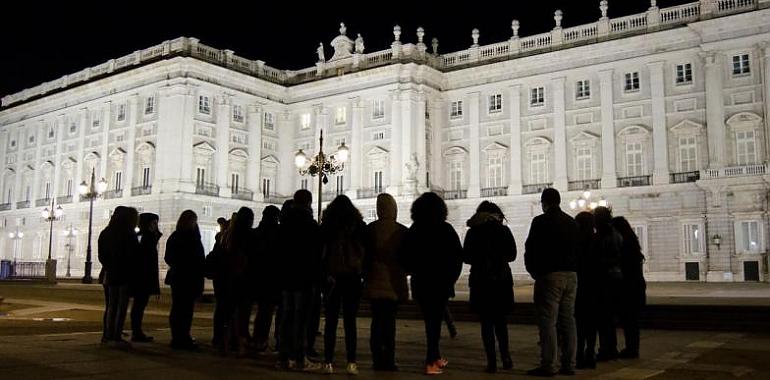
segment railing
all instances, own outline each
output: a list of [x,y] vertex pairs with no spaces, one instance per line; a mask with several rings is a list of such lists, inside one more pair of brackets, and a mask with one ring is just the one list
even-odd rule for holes
[[51,198],[44,198],[42,199],[38,199],[35,201],[35,205],[36,207],[40,207],[47,206],[51,204]]
[[522,38],[520,42],[521,50],[524,51],[536,50],[538,49],[547,48],[551,46],[552,38],[552,33],[548,32],[544,33],[523,38]]
[[16,203],[16,208],[18,209],[29,208],[31,203],[29,200],[25,200],[27,201],[20,201]]
[[214,184],[206,183],[196,183],[195,194],[205,195],[212,196],[218,196],[219,192],[219,186]]
[[522,194],[535,194],[540,193],[547,188],[551,188],[552,187],[552,183],[541,183],[539,184],[533,184],[523,185],[522,188]]
[[661,23],[666,25],[692,21],[697,20],[700,16],[700,3],[696,2],[668,8],[661,9],[660,13]]
[[393,54],[391,49],[376,52],[365,55],[365,61],[368,66],[374,66],[384,64],[389,62],[393,59]]
[[293,198],[290,196],[285,196],[275,193],[263,193],[265,203],[269,203],[274,204],[281,205],[287,200]]
[[589,179],[591,180],[586,180],[570,181],[568,184],[568,190],[571,191],[592,190],[596,190],[600,189],[601,185],[601,179]]
[[637,31],[646,29],[648,21],[646,12],[641,14],[633,15],[615,19],[610,20],[610,33],[623,33]]
[[357,189],[357,199],[363,199],[374,198],[384,190],[380,188],[363,188],[361,189]]
[[621,177],[617,178],[617,187],[628,187],[645,186],[649,186],[651,183],[651,175],[645,175],[641,176]]
[[123,189],[114,189],[112,190],[107,191],[103,194],[105,199],[110,199],[119,198],[123,196]]
[[253,201],[253,191],[252,191],[245,189],[234,189],[231,194],[231,198],[234,199],[244,200],[249,201]]
[[446,200],[465,199],[467,198],[467,190],[444,190],[442,195],[441,193],[441,195],[445,201]]
[[702,171],[702,178],[709,179],[724,177],[750,176],[759,175],[763,175],[767,173],[767,166],[764,164],[758,164],[754,165],[737,166],[715,169],[707,169]]
[[598,36],[598,25],[595,23],[591,23],[593,24],[582,25],[574,27],[563,29],[563,38],[565,43],[572,43],[581,41],[592,40],[596,39]]
[[152,187],[151,185],[149,186],[145,186],[133,187],[131,190],[131,195],[133,196],[146,195],[151,194]]
[[683,183],[694,182],[700,179],[700,171],[692,171],[688,172],[670,173],[670,179],[671,183]]
[[716,14],[723,15],[749,10],[754,9],[756,5],[756,0],[717,0]]
[[4,203],[0,204],[0,211],[4,211],[9,210],[11,209],[12,205],[11,203]]
[[488,197],[507,196],[508,191],[507,187],[492,187],[490,188],[482,188],[481,191],[481,196],[484,197]]
[[8,278],[13,279],[31,279],[46,278],[46,262],[37,262],[9,261],[3,260],[3,263],[8,266]]
[[56,198],[56,203],[61,204],[65,204],[72,203],[73,199],[73,196],[71,195],[67,195],[63,196],[60,196]]
[[487,59],[504,56],[508,55],[510,51],[510,45],[508,41],[484,46],[479,48],[479,57],[482,59]]

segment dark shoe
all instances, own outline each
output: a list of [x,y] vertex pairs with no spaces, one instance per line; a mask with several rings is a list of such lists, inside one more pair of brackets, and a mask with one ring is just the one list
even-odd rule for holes
[[182,350],[193,351],[198,349],[198,345],[197,343],[193,341],[181,342],[176,342],[172,341],[170,345],[172,349]]
[[155,339],[153,337],[145,335],[146,334],[143,334],[139,335],[132,335],[131,340],[133,342],[146,343],[151,342]]
[[617,352],[610,353],[604,352],[600,352],[600,353],[596,355],[596,362],[603,362],[617,360],[618,356]]
[[623,349],[619,354],[618,357],[624,359],[638,359],[639,357],[639,352],[637,351],[632,351],[627,349]]
[[557,374],[541,367],[538,367],[527,371],[527,375],[531,376],[542,377],[553,377]]
[[311,361],[314,362],[320,362],[320,354],[315,350],[309,350],[306,354],[306,358]]
[[591,369],[595,369],[596,367],[596,358],[594,353],[592,352],[586,352],[583,357],[585,368]]
[[448,325],[448,329],[449,333],[451,339],[455,339],[457,336],[458,335],[456,327],[453,325]]
[[558,373],[561,375],[572,376],[576,375],[575,374],[575,371],[571,369],[567,368],[561,368]]
[[505,370],[511,370],[513,367],[513,363],[510,357],[504,357],[502,360],[502,368]]
[[496,362],[489,362],[485,368],[485,372],[488,373],[492,374],[497,372],[497,366]]

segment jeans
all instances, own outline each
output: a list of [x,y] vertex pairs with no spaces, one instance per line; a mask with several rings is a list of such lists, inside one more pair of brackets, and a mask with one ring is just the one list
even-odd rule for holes
[[625,305],[621,309],[619,315],[621,324],[623,328],[625,341],[625,348],[628,352],[638,354],[639,352],[640,338],[639,323],[640,307],[633,305]]
[[[270,330],[277,305],[272,301],[263,300],[258,302],[257,307],[257,313],[254,321],[253,336],[254,340],[258,346],[267,346],[269,337]],[[276,332],[278,329],[278,323],[276,323]],[[279,317],[275,318],[279,320]]]
[[504,312],[494,311],[496,312],[485,313],[481,315],[481,335],[484,346],[488,364],[493,367],[496,365],[495,337],[497,341],[502,361],[510,360],[510,357],[506,316]]
[[347,361],[350,363],[355,363],[357,358],[356,352],[357,348],[357,326],[356,321],[361,295],[362,285],[360,276],[356,275],[354,276],[339,276],[335,279],[335,283],[325,292],[324,297],[325,304],[324,307],[325,320],[324,339],[324,354],[326,363],[333,363],[335,350],[337,329],[340,311],[342,307],[346,349],[347,355]]
[[577,276],[575,272],[552,272],[536,279],[534,290],[534,302],[539,331],[541,350],[541,368],[553,372],[557,372],[556,361],[557,347],[561,347],[561,368],[570,370],[574,369],[576,356],[576,327],[574,315],[574,308],[577,285]]
[[587,282],[580,282],[578,289],[575,307],[575,316],[577,328],[577,357],[586,360],[592,360],[595,356],[595,351],[597,336],[597,319],[599,315],[598,311],[597,292],[596,285],[591,285]]
[[389,367],[395,365],[395,349],[396,327],[397,301],[393,300],[388,300],[381,299],[377,300],[371,300],[371,312],[372,316],[371,323],[370,348],[372,353],[372,360],[375,367]]
[[618,353],[617,346],[617,327],[618,311],[621,298],[620,293],[621,281],[613,280],[609,280],[602,283],[602,288],[599,301],[599,315],[597,328],[599,335],[599,345],[598,356],[605,358],[612,358],[616,357]]
[[193,342],[190,332],[192,323],[195,302],[197,295],[185,287],[179,288],[172,286],[172,302],[169,317],[169,321],[172,339],[172,344],[188,344]]
[[111,285],[107,287],[108,296],[105,323],[105,336],[106,340],[121,340],[125,320],[128,307],[129,297],[129,291],[128,286],[113,286]]
[[280,327],[281,331],[280,338],[280,359],[283,361],[290,360],[294,360],[300,365],[304,364],[305,352],[305,335],[307,330],[308,314],[311,303],[312,290],[308,289],[300,290],[282,291],[282,319]]
[[130,313],[132,334],[134,337],[138,337],[144,335],[142,327],[144,312],[148,303],[150,295],[146,293],[134,295]]
[[322,300],[320,286],[315,285],[312,290],[309,309],[306,337],[306,352],[309,353],[315,350],[316,337],[320,327],[321,308]]
[[441,329],[448,300],[448,297],[433,297],[429,296],[419,298],[418,300],[423,316],[425,326],[427,349],[425,363],[426,365],[432,363],[441,358],[440,350],[439,346],[441,333]]

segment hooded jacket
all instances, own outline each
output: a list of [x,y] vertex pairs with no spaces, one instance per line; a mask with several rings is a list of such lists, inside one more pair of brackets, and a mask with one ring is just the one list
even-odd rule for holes
[[509,228],[502,224],[500,217],[495,214],[483,212],[476,214],[466,222],[470,228],[466,235],[464,245],[464,263],[471,265],[469,281],[471,306],[475,310],[481,312],[488,310],[495,310],[506,311],[513,305],[513,282],[509,263],[516,259],[517,253],[515,241]]
[[373,300],[383,300],[404,301],[408,300],[408,287],[405,272],[398,259],[401,254],[408,229],[397,221],[397,203],[390,194],[382,194],[377,197],[377,211],[378,219],[372,222],[366,227],[365,234],[366,257],[363,270],[364,278],[364,296]]
[[160,294],[159,281],[158,250],[158,241],[162,235],[159,231],[153,232],[149,231],[149,227],[152,222],[159,220],[158,215],[150,213],[142,213],[139,217],[139,225],[140,231],[138,235],[139,246],[132,260],[133,266],[133,272],[131,276],[131,288],[132,294]]

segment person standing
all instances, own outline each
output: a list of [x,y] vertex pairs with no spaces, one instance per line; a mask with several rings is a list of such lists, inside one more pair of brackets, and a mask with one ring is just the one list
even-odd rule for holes
[[557,373],[557,348],[561,348],[561,366],[558,373],[566,375],[574,375],[576,352],[576,328],[574,314],[574,309],[577,287],[576,261],[577,227],[574,220],[560,209],[560,194],[556,189],[548,188],[541,193],[542,214],[533,219],[525,245],[525,265],[527,270],[535,280],[534,291],[534,302],[539,333],[541,352],[540,366],[528,371],[528,375],[550,377]]
[[594,254],[598,264],[597,270],[600,291],[597,324],[599,336],[599,349],[596,357],[597,361],[608,361],[618,359],[616,326],[620,301],[623,276],[620,260],[620,254],[623,241],[621,236],[612,225],[612,218],[611,211],[605,207],[597,207],[594,211],[594,216],[597,234]]
[[254,291],[257,303],[257,314],[254,321],[253,336],[257,352],[262,352],[268,349],[269,333],[276,307],[280,302],[280,294],[279,277],[275,270],[278,264],[281,251],[278,238],[280,210],[276,206],[270,205],[262,211],[262,218],[255,232],[256,248],[254,252],[253,260],[250,260],[250,264],[254,269]]
[[159,218],[157,214],[147,213],[141,213],[139,217],[138,250],[133,259],[134,266],[131,281],[131,293],[133,300],[130,314],[132,330],[131,342],[151,342],[154,338],[145,334],[142,327],[144,312],[151,295],[160,295],[158,259],[158,242],[162,234],[159,230],[158,225]]
[[429,192],[423,194],[414,201],[411,208],[411,216],[413,223],[407,234],[403,260],[407,273],[411,273],[412,295],[420,306],[425,324],[426,340],[425,374],[430,375],[440,375],[449,362],[441,356],[439,344],[444,313],[449,298],[454,292],[454,286],[460,274],[462,266],[462,248],[458,234],[446,220],[448,211],[445,203],[437,194]]
[[225,337],[224,352],[228,352],[232,343],[236,346],[239,355],[245,355],[249,336],[248,327],[252,306],[251,291],[252,285],[248,278],[250,266],[248,261],[251,251],[254,247],[253,232],[252,227],[254,219],[254,212],[249,207],[241,207],[232,219],[231,224],[222,237],[220,243],[222,249],[221,266],[222,273],[220,286],[224,287],[226,296],[225,303]]
[[595,236],[594,217],[592,213],[585,211],[578,214],[575,219],[578,227],[577,263],[578,286],[575,307],[575,314],[577,329],[576,368],[580,369],[587,368],[595,368],[595,350],[597,333],[598,303],[599,288],[598,283],[598,262],[595,256],[594,248]]
[[197,344],[190,333],[194,309],[195,301],[202,293],[204,285],[205,256],[195,212],[191,210],[185,210],[179,217],[175,230],[168,239],[164,258],[169,267],[164,283],[171,286],[172,302],[169,318],[172,338],[171,343],[171,348],[192,350],[197,348]]
[[629,223],[624,217],[614,217],[611,223],[621,236],[623,241],[620,253],[620,265],[623,276],[621,284],[621,294],[619,318],[624,331],[625,347],[619,354],[619,358],[630,359],[639,358],[640,335],[639,330],[639,317],[641,310],[646,305],[646,283],[643,273],[644,256],[641,251],[641,247],[638,237]]
[[506,315],[511,311],[514,301],[512,273],[509,264],[515,260],[517,253],[515,241],[509,228],[503,224],[505,217],[501,209],[492,202],[484,201],[478,207],[475,214],[467,221],[468,230],[464,244],[464,262],[470,265],[469,287],[471,308],[481,316],[481,334],[487,358],[486,372],[493,373],[497,371],[495,342],[497,338],[503,369],[511,369],[513,365],[509,350],[508,333]]

